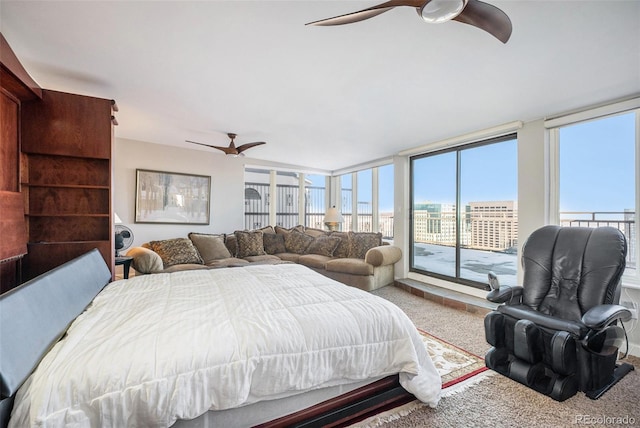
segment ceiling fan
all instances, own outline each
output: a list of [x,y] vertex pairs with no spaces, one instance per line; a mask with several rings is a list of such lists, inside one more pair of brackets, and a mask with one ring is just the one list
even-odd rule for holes
[[227,134],[231,141],[228,147],[217,146],[186,140],[185,141],[189,143],[196,144],[213,148],[223,151],[226,155],[244,156],[243,152],[250,148],[261,145],[266,144],[266,142],[258,142],[246,143],[236,147],[234,141],[237,135],[234,133],[229,133]]
[[491,34],[505,44],[511,36],[512,26],[510,19],[501,9],[479,0],[391,0],[372,7],[343,15],[312,22],[305,25],[327,26],[348,24],[365,20],[371,18],[400,6],[414,7],[423,20],[430,23],[440,23],[453,20],[477,27]]

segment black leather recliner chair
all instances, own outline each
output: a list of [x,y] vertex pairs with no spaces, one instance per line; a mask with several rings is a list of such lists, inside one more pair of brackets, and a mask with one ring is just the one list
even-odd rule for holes
[[628,309],[618,304],[621,290],[621,277],[624,271],[627,246],[625,237],[619,230],[609,227],[593,228],[546,226],[533,232],[523,247],[522,262],[524,274],[523,286],[499,286],[491,273],[489,281],[493,289],[487,296],[488,300],[502,304],[486,316],[484,321],[486,340],[492,346],[485,356],[486,366],[558,401],[562,401],[583,390],[591,399],[597,399],[634,367],[627,363],[618,365],[618,351],[627,334],[617,321],[628,321],[632,316]]

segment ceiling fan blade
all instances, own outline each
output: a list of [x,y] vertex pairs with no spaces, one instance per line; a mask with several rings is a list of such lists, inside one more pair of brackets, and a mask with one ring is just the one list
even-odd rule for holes
[[236,148],[238,154],[239,154],[248,149],[253,147],[266,144],[266,142],[254,142],[250,143],[246,143],[241,145]]
[[483,30],[491,34],[504,43],[508,41],[512,32],[512,23],[508,16],[500,9],[494,6],[479,0],[470,0],[463,11],[456,17],[453,20],[474,26]]
[[204,146],[217,149],[222,151],[226,153],[227,154],[236,154],[236,152],[235,148],[224,147],[211,145],[192,141],[186,140],[185,141],[189,143],[190,143]]
[[325,26],[340,25],[353,23],[365,20],[371,18],[388,11],[398,6],[406,6],[419,7],[425,0],[392,0],[381,4],[365,9],[347,14],[308,23],[305,25]]

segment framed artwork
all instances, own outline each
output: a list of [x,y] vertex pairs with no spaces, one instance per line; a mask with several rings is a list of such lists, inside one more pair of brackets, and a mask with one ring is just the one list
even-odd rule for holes
[[210,224],[210,203],[211,177],[207,176],[170,172],[136,169],[136,188],[135,223],[161,223],[184,224]]

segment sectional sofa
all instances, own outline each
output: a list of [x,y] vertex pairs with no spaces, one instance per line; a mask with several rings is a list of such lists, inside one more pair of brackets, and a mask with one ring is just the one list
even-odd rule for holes
[[392,283],[394,279],[394,264],[402,258],[402,251],[397,247],[383,243],[381,233],[355,232],[331,232],[299,226],[289,229],[269,226],[258,230],[246,231],[236,231],[230,234],[212,234],[190,233],[187,238],[178,238],[149,242],[129,250],[126,255],[133,257],[132,266],[138,274],[147,274],[197,269],[207,269],[229,267],[241,267],[254,264],[298,263],[340,282],[365,290],[370,291]]

